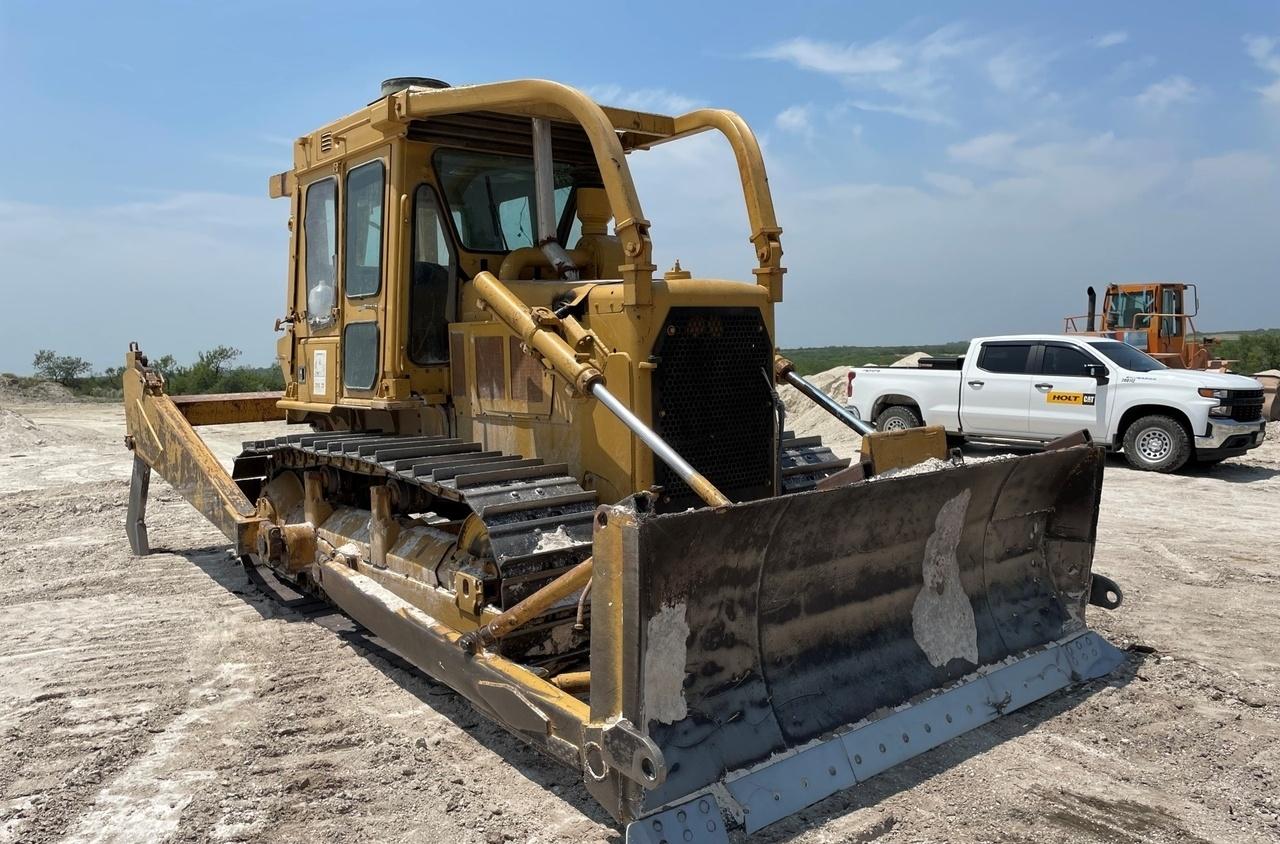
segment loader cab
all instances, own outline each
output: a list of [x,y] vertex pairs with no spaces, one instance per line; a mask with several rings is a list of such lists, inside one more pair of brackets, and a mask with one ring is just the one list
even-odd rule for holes
[[[1155,357],[1168,365],[1179,366],[1194,365],[1187,357],[1202,347],[1189,339],[1194,333],[1192,318],[1198,309],[1198,296],[1193,285],[1178,283],[1109,285],[1103,304],[1103,328],[1106,333]],[[1190,311],[1187,306],[1188,297],[1194,303]]]

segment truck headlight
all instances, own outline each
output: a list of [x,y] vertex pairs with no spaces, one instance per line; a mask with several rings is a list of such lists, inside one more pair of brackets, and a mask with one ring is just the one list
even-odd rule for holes
[[1209,409],[1208,415],[1211,417],[1231,417],[1232,407],[1220,405]]
[[1225,389],[1205,388],[1198,388],[1198,394],[1203,397],[1207,398],[1226,399],[1229,395],[1229,391]]

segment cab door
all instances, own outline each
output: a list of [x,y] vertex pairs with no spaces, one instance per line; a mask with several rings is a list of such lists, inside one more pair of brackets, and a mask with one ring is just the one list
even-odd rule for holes
[[338,394],[335,377],[340,326],[338,300],[338,176],[326,173],[300,186],[303,204],[300,255],[302,284],[297,285],[293,307],[299,317],[293,328],[298,345],[294,376],[298,386],[298,397],[300,401],[327,404],[335,404]]
[[1088,430],[1093,438],[1101,442],[1107,439],[1106,412],[1109,385],[1101,384],[1086,369],[1091,365],[1104,366],[1101,360],[1075,345],[1064,343],[1047,342],[1039,346],[1034,356],[1032,387],[1029,416],[1031,434],[1043,439],[1054,439],[1083,429]]
[[1031,390],[1032,375],[1029,368],[1032,352],[1036,344],[1031,341],[990,341],[982,344],[975,364],[965,364],[960,389],[960,412],[962,428],[966,434],[1024,438],[1028,436],[1028,408]]
[[385,289],[384,272],[386,251],[387,187],[389,149],[381,148],[347,163],[343,174],[341,262],[343,286],[341,360],[341,394],[344,398],[369,399],[374,396],[380,374]]

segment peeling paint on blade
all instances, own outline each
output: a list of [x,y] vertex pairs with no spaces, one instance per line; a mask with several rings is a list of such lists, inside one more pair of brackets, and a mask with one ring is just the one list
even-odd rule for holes
[[917,642],[932,665],[939,668],[955,658],[962,658],[975,665],[978,661],[977,628],[972,606],[962,584],[956,552],[964,525],[971,492],[966,488],[944,504],[936,517],[934,530],[926,544],[922,567],[924,583],[912,607],[913,633]]
[[644,667],[644,711],[646,720],[669,724],[684,719],[688,712],[684,692],[687,658],[687,645],[690,629],[687,622],[685,601],[672,605],[665,605],[648,621]]

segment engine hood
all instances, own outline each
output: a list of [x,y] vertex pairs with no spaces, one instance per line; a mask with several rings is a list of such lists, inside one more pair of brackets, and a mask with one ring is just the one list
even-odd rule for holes
[[1127,373],[1121,378],[1132,377],[1140,381],[1154,378],[1158,383],[1184,385],[1190,388],[1197,389],[1202,387],[1235,390],[1260,390],[1262,386],[1257,380],[1243,375],[1220,373],[1202,370],[1166,369],[1142,373]]

